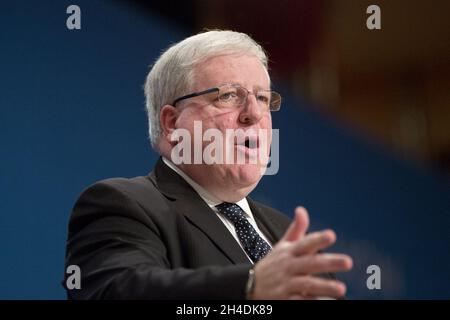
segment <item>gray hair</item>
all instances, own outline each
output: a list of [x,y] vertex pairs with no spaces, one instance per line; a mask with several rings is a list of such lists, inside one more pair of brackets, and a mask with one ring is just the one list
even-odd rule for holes
[[165,105],[172,104],[175,99],[183,95],[188,94],[194,78],[194,70],[197,65],[210,58],[222,55],[252,55],[257,57],[261,62],[267,71],[268,69],[267,56],[262,47],[246,34],[232,31],[217,30],[200,33],[187,38],[171,46],[165,51],[161,55],[156,61],[147,76],[145,84],[146,108],[148,117],[149,129],[149,135],[151,143],[154,148],[161,133],[161,129],[159,119],[161,108]]

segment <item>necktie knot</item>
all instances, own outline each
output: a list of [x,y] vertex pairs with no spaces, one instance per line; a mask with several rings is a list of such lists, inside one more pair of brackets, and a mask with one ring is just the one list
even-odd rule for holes
[[271,249],[267,242],[262,238],[246,218],[244,210],[239,205],[232,203],[225,202],[216,206],[220,213],[222,214],[232,222],[235,228],[236,233],[244,249],[253,262],[256,263],[266,255]]

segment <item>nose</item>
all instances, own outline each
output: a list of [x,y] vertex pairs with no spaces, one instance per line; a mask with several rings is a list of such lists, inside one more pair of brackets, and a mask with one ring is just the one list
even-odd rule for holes
[[258,103],[254,94],[248,94],[246,103],[244,105],[239,116],[239,121],[243,124],[247,125],[251,125],[256,123],[260,120],[262,116],[262,112],[261,108]]

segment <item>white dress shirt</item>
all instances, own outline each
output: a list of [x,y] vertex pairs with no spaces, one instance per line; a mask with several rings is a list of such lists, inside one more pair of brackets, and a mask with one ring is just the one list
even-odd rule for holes
[[[162,157],[163,162],[170,168],[178,174],[194,189],[205,202],[217,215],[236,240],[250,261],[252,261],[245,251],[239,239],[234,226],[232,222],[217,210],[216,206],[223,202],[210,193],[197,183],[179,168],[169,160],[164,157]],[[244,198],[235,203],[241,207],[245,213],[245,215],[249,222],[260,236],[271,246],[271,244],[265,236],[260,230],[257,225],[250,208],[246,198]]]

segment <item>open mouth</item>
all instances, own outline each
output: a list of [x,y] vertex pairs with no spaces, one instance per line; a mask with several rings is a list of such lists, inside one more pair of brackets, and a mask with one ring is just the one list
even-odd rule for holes
[[237,145],[241,145],[249,149],[255,149],[259,148],[259,141],[258,137],[254,136],[256,137],[245,137],[245,140],[242,142],[237,143]]

